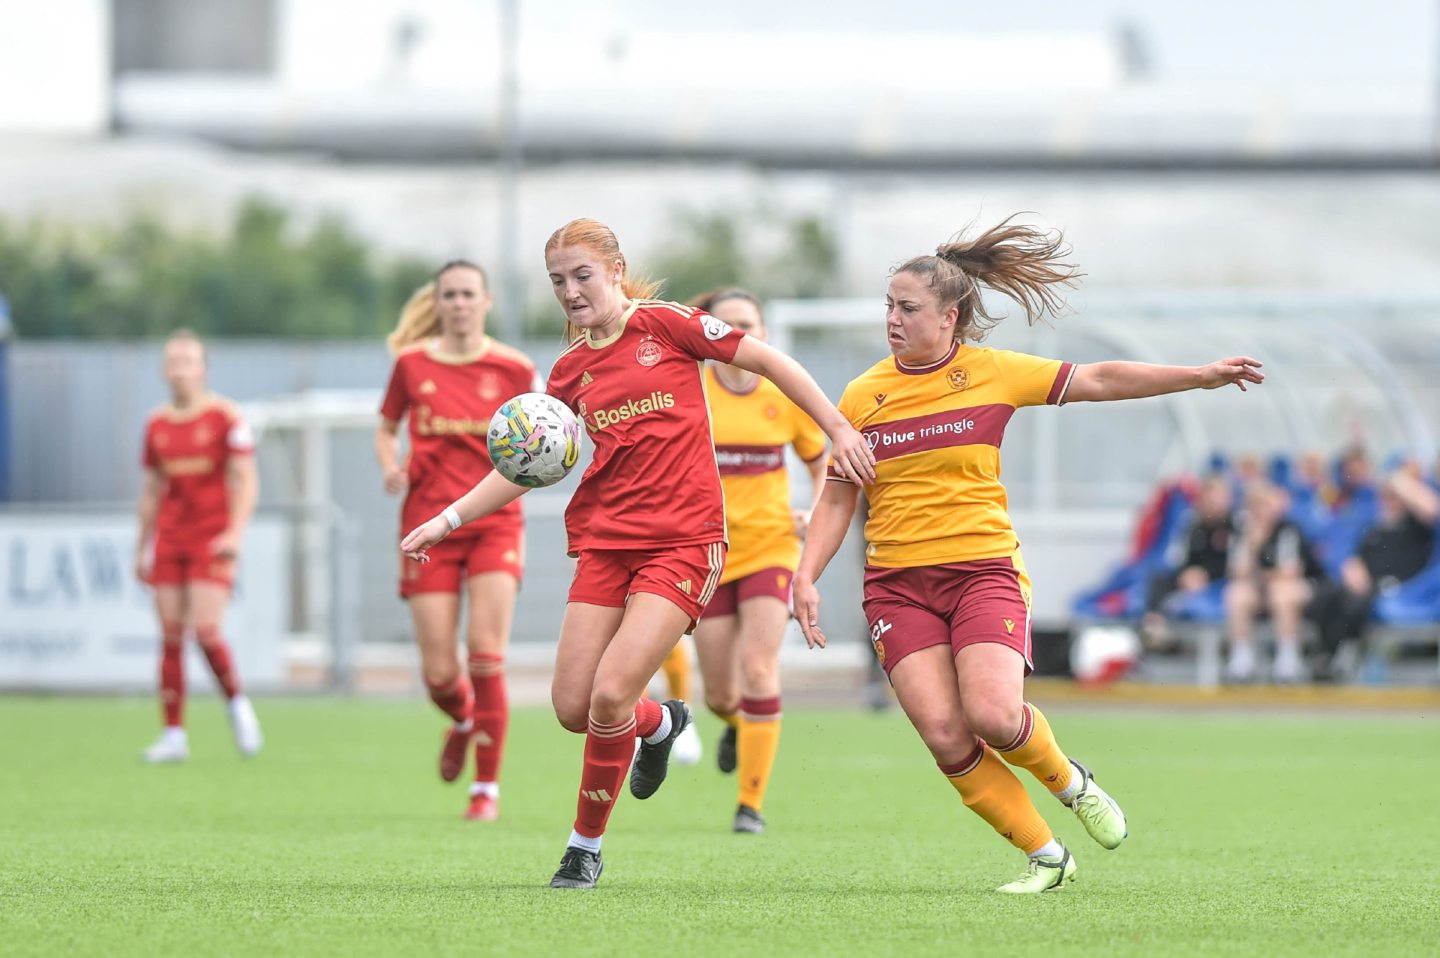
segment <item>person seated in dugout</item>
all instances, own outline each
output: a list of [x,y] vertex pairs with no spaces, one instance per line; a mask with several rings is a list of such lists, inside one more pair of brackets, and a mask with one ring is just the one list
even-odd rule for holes
[[1315,676],[1319,680],[1334,680],[1335,654],[1346,639],[1363,639],[1377,595],[1414,577],[1429,563],[1434,547],[1436,524],[1440,517],[1440,495],[1424,480],[1418,462],[1406,461],[1379,486],[1377,519],[1365,532],[1354,555],[1347,558],[1341,567],[1339,582],[1327,584],[1319,594],[1311,612],[1320,636]]
[[1203,591],[1224,578],[1236,532],[1233,510],[1233,495],[1230,481],[1222,473],[1211,473],[1202,483],[1197,496],[1194,512],[1184,542],[1184,554],[1173,568],[1152,577],[1148,591],[1146,611],[1142,621],[1142,633],[1149,643],[1163,642],[1166,634],[1166,620],[1177,600]]
[[1240,532],[1229,562],[1229,582],[1223,594],[1230,646],[1225,672],[1228,681],[1243,682],[1255,679],[1258,661],[1254,646],[1255,622],[1266,614],[1272,621],[1276,642],[1276,655],[1272,670],[1273,681],[1288,683],[1302,680],[1301,629],[1305,610],[1327,579],[1312,547],[1296,524],[1286,517],[1291,502],[1288,493],[1262,479],[1249,486],[1240,521]]

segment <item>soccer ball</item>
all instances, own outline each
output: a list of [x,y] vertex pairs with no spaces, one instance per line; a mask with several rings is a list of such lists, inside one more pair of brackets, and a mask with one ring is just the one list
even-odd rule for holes
[[488,432],[488,452],[495,469],[508,481],[531,488],[549,486],[565,478],[579,459],[582,435],[581,425],[571,410],[558,399],[543,393],[523,393],[502,404],[492,418]]
[[1079,631],[1072,641],[1070,649],[1071,670],[1076,680],[1082,685],[1101,687],[1117,681],[1132,671],[1139,661],[1141,650],[1140,640],[1134,631],[1122,626],[1087,626]]

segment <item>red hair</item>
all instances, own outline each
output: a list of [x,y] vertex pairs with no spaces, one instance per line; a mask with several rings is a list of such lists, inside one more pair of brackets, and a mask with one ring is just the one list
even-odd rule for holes
[[[659,292],[662,283],[632,276],[615,234],[608,226],[594,219],[582,218],[573,220],[554,232],[545,244],[544,251],[547,256],[561,247],[584,247],[596,253],[602,261],[609,263],[619,262],[622,267],[621,290],[626,297],[633,300],[651,299]],[[572,340],[579,334],[579,330],[567,323],[566,334],[567,341]]]

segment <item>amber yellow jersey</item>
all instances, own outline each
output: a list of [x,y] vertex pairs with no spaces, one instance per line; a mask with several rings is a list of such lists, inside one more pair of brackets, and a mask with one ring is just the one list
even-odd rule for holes
[[[877,460],[877,480],[865,490],[870,506],[865,530],[868,564],[879,567],[914,567],[1011,556],[1019,544],[1009,517],[1006,491],[1001,482],[1000,445],[1009,420],[1018,407],[1063,403],[1073,364],[1004,350],[958,345],[942,360],[924,367],[905,367],[892,357],[879,362],[848,385],[837,408],[865,437]],[[842,480],[831,465],[831,480]]]
[[720,381],[713,367],[706,367],[705,386],[725,505],[729,547],[721,585],[770,567],[797,568],[801,545],[794,531],[784,449],[791,445],[802,459],[810,463],[825,453],[826,439],[822,430],[772,383],[761,376],[747,392],[734,392]]

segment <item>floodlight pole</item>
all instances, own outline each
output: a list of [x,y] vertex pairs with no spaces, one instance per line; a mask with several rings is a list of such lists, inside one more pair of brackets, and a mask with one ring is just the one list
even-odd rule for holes
[[499,192],[498,314],[501,339],[516,343],[524,334],[524,284],[519,274],[520,215],[519,200],[520,180],[523,163],[523,145],[519,122],[519,92],[518,69],[520,23],[519,0],[499,0],[500,71],[498,105],[498,184]]

